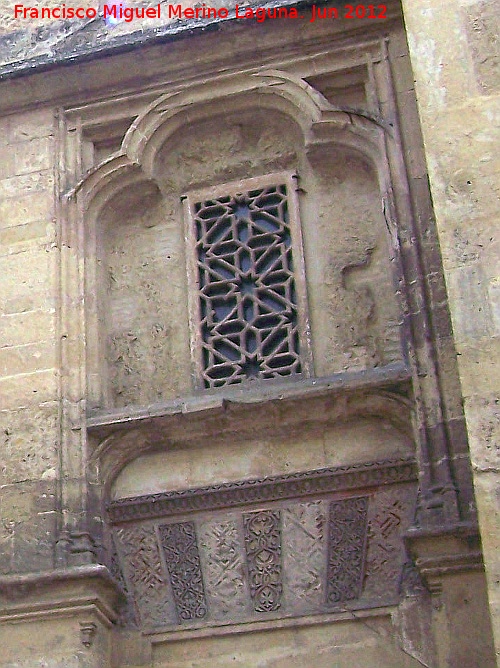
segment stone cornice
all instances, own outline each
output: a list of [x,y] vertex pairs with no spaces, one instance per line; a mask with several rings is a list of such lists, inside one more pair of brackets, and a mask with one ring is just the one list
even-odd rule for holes
[[437,526],[430,529],[411,528],[406,534],[405,541],[409,552],[412,556],[416,567],[429,589],[433,593],[439,593],[442,588],[442,581],[444,577],[468,571],[484,571],[478,528],[473,522],[461,522],[459,523],[451,523],[447,526]]
[[0,623],[36,619],[55,616],[70,616],[78,612],[93,613],[105,626],[110,626],[117,618],[116,608],[120,604],[122,595],[105,565],[91,564],[65,569],[57,569],[36,573],[28,573],[14,574],[0,577]]
[[113,523],[120,523],[199,511],[233,507],[257,502],[270,501],[328,493],[355,490],[414,481],[418,478],[416,462],[411,459],[399,459],[332,468],[221,484],[192,489],[153,494],[119,500],[109,503],[107,508],[110,519]]
[[304,401],[318,397],[357,392],[366,390],[381,389],[411,381],[411,372],[404,363],[395,363],[382,367],[353,372],[340,373],[325,377],[313,378],[290,382],[277,382],[255,385],[255,389],[245,386],[229,386],[222,391],[208,392],[174,400],[163,404],[141,407],[131,407],[90,414],[87,420],[87,429],[92,433],[103,438],[119,429],[127,429],[140,427],[145,424],[152,425],[156,422],[161,423],[178,416],[205,417],[208,411],[224,410],[230,406],[238,407],[257,406],[262,403],[277,402],[281,405],[287,401]]
[[[28,30],[19,30],[0,37],[0,80],[16,78],[51,69],[59,66],[76,64],[131,51],[139,48],[173,41],[210,31],[217,31],[228,24],[242,21],[232,8],[227,18],[180,20],[158,26],[144,28],[116,35],[105,24],[101,17],[91,20],[59,21],[38,33],[43,36],[33,42],[33,34]],[[267,2],[254,2],[249,4],[255,7],[273,8],[278,7],[296,7],[303,10],[314,4],[309,0],[271,0]],[[393,18],[396,10],[389,12],[388,18]],[[29,59],[22,56],[28,52],[32,55]],[[387,1],[389,11],[394,3]],[[341,3],[332,1],[333,6]],[[17,59],[12,55],[19,52]],[[329,4],[321,1],[315,4]],[[352,22],[348,22],[347,26],[352,27]]]

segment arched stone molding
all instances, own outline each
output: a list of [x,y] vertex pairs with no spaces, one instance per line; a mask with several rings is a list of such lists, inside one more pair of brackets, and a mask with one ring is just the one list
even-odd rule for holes
[[305,140],[310,131],[312,124],[321,120],[322,112],[331,106],[324,97],[305,82],[282,72],[271,71],[266,73],[233,77],[223,84],[215,99],[213,95],[213,84],[204,84],[186,91],[163,96],[153,103],[132,124],[123,141],[123,149],[133,161],[140,163],[147,174],[153,174],[155,157],[166,140],[182,127],[220,114],[220,100],[224,99],[224,113],[237,112],[252,106],[257,106],[280,111],[291,118],[301,129]]
[[[213,98],[213,84],[205,83],[181,92],[165,94],[149,105],[131,125],[124,138],[120,152],[102,163],[85,176],[69,195],[78,199],[87,219],[96,221],[99,209],[121,189],[135,185],[139,187],[150,180],[162,187],[155,175],[154,165],[158,153],[171,136],[184,127],[220,115],[220,101],[224,99],[224,113],[237,112],[254,106],[280,112],[302,131],[304,149],[308,156],[341,150],[351,152],[371,166],[378,178],[384,211],[393,211],[391,176],[386,148],[389,143],[394,151],[395,139],[393,129],[381,120],[364,113],[334,107],[323,95],[302,79],[282,71],[270,70],[248,75],[228,78],[217,90],[217,97]],[[391,234],[391,248],[397,243],[394,216],[387,216]]]
[[87,390],[87,406],[106,403],[106,382],[103,382],[102,345],[99,335],[102,323],[105,306],[99,296],[101,285],[103,281],[102,262],[101,218],[106,207],[112,206],[114,200],[118,199],[125,193],[135,192],[138,197],[151,190],[157,190],[156,184],[146,177],[140,166],[130,161],[125,154],[121,153],[106,160],[88,174],[67,197],[69,206],[73,206],[73,216],[79,223],[85,276],[86,350],[87,374],[88,379]]
[[150,105],[131,125],[125,136],[119,153],[103,162],[84,177],[70,193],[70,197],[76,196],[82,204],[84,210],[90,207],[94,198],[103,201],[122,187],[121,183],[128,186],[127,176],[139,169],[143,174],[142,179],[154,179],[154,162],[159,151],[168,139],[181,128],[220,114],[220,101],[224,100],[224,113],[237,112],[245,108],[257,106],[283,113],[302,129],[305,149],[312,151],[320,146],[337,147],[353,150],[377,169],[384,160],[383,135],[387,129],[380,121],[365,114],[333,107],[324,96],[303,80],[287,73],[273,70],[256,74],[234,77],[218,89],[217,97],[213,98],[213,84],[202,84],[184,91],[164,95]]
[[138,164],[131,161],[125,153],[120,153],[107,159],[88,173],[68,195],[68,199],[77,199],[82,210],[92,218],[96,217],[101,206],[121,189],[141,180],[145,179]]

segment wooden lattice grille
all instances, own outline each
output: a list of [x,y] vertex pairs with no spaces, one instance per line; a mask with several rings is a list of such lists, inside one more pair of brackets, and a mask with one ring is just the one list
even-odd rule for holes
[[301,323],[298,311],[295,259],[296,249],[292,240],[291,214],[295,207],[290,200],[290,183],[277,182],[231,192],[222,195],[193,200],[190,206],[192,233],[195,249],[195,266],[194,275],[197,285],[198,339],[201,351],[201,374],[204,388],[214,388],[251,379],[267,379],[303,373],[301,350]]

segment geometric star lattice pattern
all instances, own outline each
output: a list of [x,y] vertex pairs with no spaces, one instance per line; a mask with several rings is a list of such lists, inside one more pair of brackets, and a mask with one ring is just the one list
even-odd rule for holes
[[214,388],[242,382],[248,379],[268,379],[301,373],[297,308],[287,190],[287,185],[278,184],[194,203],[194,218],[200,317],[203,383],[206,388]]

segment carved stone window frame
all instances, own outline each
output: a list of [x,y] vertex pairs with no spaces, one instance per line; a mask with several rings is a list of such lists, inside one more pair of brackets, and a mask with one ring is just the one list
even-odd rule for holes
[[[288,224],[290,230],[297,315],[297,326],[301,372],[290,377],[306,378],[313,375],[313,364],[308,307],[306,274],[298,196],[297,173],[285,171],[219,184],[215,186],[189,191],[182,196],[186,251],[186,259],[188,283],[188,308],[193,381],[196,390],[217,391],[223,388],[207,388],[203,378],[205,371],[202,356],[203,339],[201,329],[200,286],[197,255],[196,251],[197,241],[194,222],[196,203],[228,196],[235,197],[239,194],[271,186],[285,185],[287,194]],[[269,382],[273,380],[286,380],[281,375],[271,379],[258,378],[255,382]],[[227,383],[224,388],[235,384]]]

